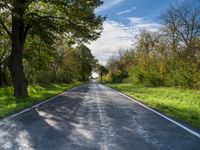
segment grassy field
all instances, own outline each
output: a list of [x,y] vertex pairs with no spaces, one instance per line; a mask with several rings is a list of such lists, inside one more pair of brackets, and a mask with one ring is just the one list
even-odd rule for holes
[[2,118],[12,114],[20,111],[31,106],[47,99],[63,92],[79,85],[81,84],[77,82],[78,83],[64,84],[57,84],[39,85],[33,85],[28,87],[29,93],[29,97],[28,97],[24,99],[18,99],[13,96],[13,89],[12,87],[0,88],[0,118]]
[[177,118],[194,126],[198,128],[200,128],[200,91],[198,90],[180,89],[164,87],[153,88],[151,87],[145,87],[141,85],[123,84],[107,84],[107,85],[120,91],[136,99],[137,100],[142,102],[165,113],[170,116]]

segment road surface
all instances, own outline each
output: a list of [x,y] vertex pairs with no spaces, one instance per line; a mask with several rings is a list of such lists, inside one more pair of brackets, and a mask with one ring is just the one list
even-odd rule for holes
[[188,132],[151,111],[132,101],[126,97],[107,87],[96,83],[89,83],[81,86],[55,98],[50,101],[16,116],[1,120],[0,123],[0,150],[71,150],[200,150],[200,138]]

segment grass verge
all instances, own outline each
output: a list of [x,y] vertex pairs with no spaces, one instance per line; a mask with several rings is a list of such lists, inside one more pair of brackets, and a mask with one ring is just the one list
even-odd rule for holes
[[192,125],[192,126],[196,127],[200,129],[200,91],[196,90],[184,89],[180,89],[165,87],[145,87],[141,85],[125,84],[106,84],[109,86],[122,92],[123,93],[128,95],[139,101],[144,103],[151,107],[152,107],[170,116],[174,117]]
[[27,108],[32,106],[47,99],[59,94],[72,88],[80,85],[80,83],[79,82],[75,83],[65,84],[57,84],[39,85],[31,85],[28,87],[29,93],[29,97],[21,99],[13,97],[13,88],[11,87],[0,88],[0,118],[3,118],[7,116],[20,111]]

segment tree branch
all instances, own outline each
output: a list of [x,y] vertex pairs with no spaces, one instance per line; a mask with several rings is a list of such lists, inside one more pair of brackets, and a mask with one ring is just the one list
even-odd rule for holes
[[0,23],[5,31],[6,31],[9,36],[11,37],[11,33],[6,26],[1,18],[0,19]]
[[36,13],[30,13],[26,15],[29,16],[35,16],[41,19],[49,19],[49,18],[53,19],[57,19],[66,20],[65,18],[57,16],[47,15],[49,14],[45,15],[40,15]]
[[9,5],[4,3],[0,3],[0,7],[7,8],[11,11],[12,9]]
[[23,41],[25,41],[26,38],[30,29],[31,29],[33,25],[29,23],[25,26],[24,31],[24,37]]
[[32,25],[33,24],[28,23],[25,27],[24,33],[26,37],[26,35],[27,35],[29,30],[31,29]]
[[27,7],[33,2],[35,1],[33,0],[27,0],[26,3]]
[[9,57],[5,58],[1,63],[0,61],[0,66],[1,66],[6,63],[8,62]]

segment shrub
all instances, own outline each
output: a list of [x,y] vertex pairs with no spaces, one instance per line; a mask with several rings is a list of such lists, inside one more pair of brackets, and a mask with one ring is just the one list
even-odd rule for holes
[[144,84],[147,86],[154,86],[152,87],[158,86],[162,86],[164,82],[162,78],[161,80],[161,76],[160,78],[159,73],[153,72],[149,71],[151,72],[146,72],[144,79],[145,79]]
[[139,67],[137,66],[130,68],[129,74],[129,78],[132,83],[136,83],[137,84],[145,82],[144,81],[145,75],[144,71]]

